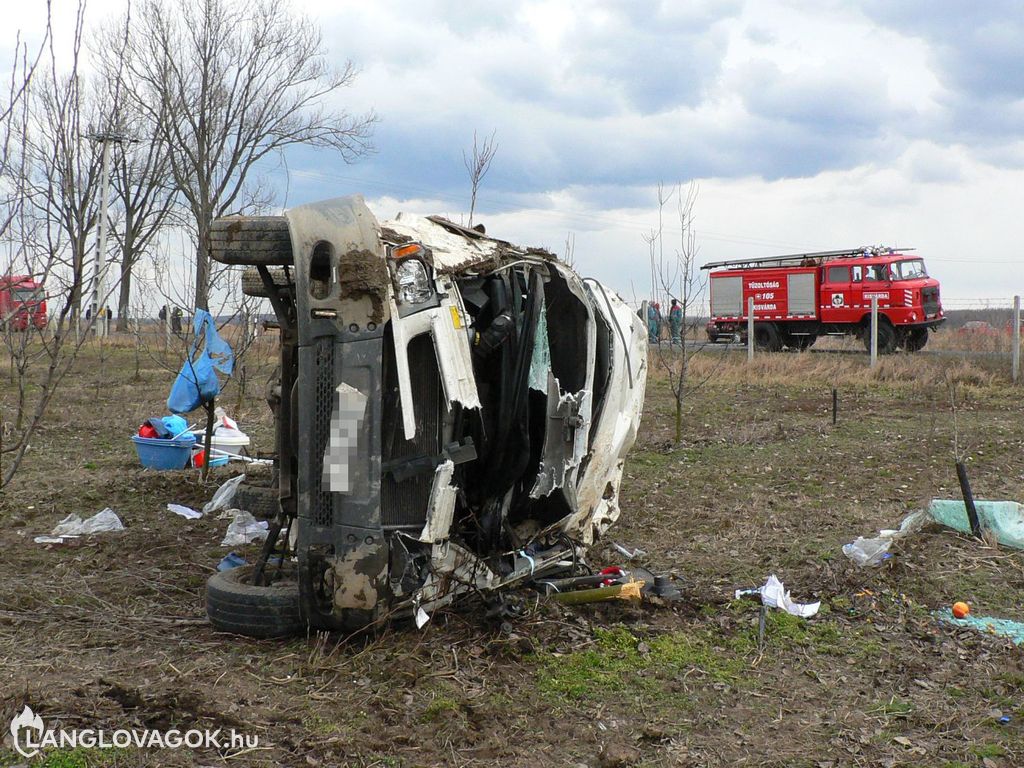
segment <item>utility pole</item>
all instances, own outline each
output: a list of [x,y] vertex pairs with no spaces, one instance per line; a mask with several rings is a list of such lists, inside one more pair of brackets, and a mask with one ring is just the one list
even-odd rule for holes
[[92,321],[98,337],[108,335],[110,318],[106,316],[105,307],[107,301],[105,252],[108,222],[108,208],[110,165],[111,144],[120,144],[127,138],[119,133],[110,130],[95,132],[88,136],[91,140],[101,142],[103,146],[101,184],[100,192],[101,210],[98,226],[98,246],[92,304]]
[[1013,311],[1012,346],[1012,365],[1011,377],[1014,384],[1018,383],[1020,371],[1021,341],[1021,299],[1020,295],[1014,296]]

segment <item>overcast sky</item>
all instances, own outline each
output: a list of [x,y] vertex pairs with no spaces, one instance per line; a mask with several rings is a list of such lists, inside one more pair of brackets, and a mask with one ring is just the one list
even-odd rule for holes
[[[875,244],[916,246],[942,284],[948,306],[967,299],[1002,299],[1024,291],[1024,5],[1014,0],[970,4],[959,0],[819,0],[815,3],[775,0],[680,0],[676,2],[495,2],[296,0],[294,7],[320,23],[331,58],[352,60],[362,72],[353,86],[340,94],[338,104],[356,113],[372,108],[380,117],[373,155],[351,166],[323,153],[293,152],[287,157],[289,174],[273,163],[263,169],[287,194],[286,205],[360,191],[382,217],[404,210],[464,217],[470,198],[461,152],[471,147],[474,133],[495,134],[499,149],[481,190],[476,217],[494,236],[562,252],[567,235],[574,232],[576,266],[634,299],[649,293],[645,234],[657,221],[656,184],[697,181],[696,226],[702,261]],[[119,7],[114,0],[92,0],[89,16],[98,21]]]

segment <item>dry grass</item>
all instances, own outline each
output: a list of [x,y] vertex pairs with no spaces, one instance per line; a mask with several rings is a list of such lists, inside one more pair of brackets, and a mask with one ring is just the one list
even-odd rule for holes
[[694,355],[691,362],[691,375],[698,381],[713,377],[723,384],[765,385],[806,384],[866,387],[880,382],[891,386],[917,388],[943,386],[949,383],[974,389],[998,388],[1008,384],[1008,372],[1002,373],[989,362],[966,358],[951,360],[947,357],[899,355],[881,357],[875,369],[869,368],[867,356],[863,354],[826,354],[814,351],[797,354],[757,354],[751,363],[747,363],[745,351],[723,353],[716,350]]

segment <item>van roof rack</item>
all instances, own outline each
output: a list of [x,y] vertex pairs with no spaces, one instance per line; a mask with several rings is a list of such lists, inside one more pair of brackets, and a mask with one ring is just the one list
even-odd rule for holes
[[915,248],[901,248],[881,246],[864,246],[859,248],[839,250],[799,253],[770,257],[742,259],[707,263],[700,268],[704,270],[725,267],[766,266],[774,265],[779,266],[802,263],[808,261],[810,265],[818,265],[827,259],[838,258],[861,257],[889,255],[915,250]]

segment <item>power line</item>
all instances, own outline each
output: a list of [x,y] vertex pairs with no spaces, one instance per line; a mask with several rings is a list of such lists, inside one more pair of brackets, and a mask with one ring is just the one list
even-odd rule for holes
[[[537,207],[526,209],[514,203],[500,201],[487,197],[477,198],[496,214],[514,213],[520,210],[529,210],[531,216],[599,222],[642,233],[648,232],[651,228],[638,222],[604,214],[576,210],[560,209],[556,211]],[[424,197],[460,206],[464,201],[457,196],[407,185],[349,176],[318,170],[285,170],[286,175],[304,178],[338,181],[378,188],[392,193],[397,197]],[[751,246],[759,248],[778,248],[812,250],[817,246],[804,242],[781,240],[694,228],[695,235],[705,240]],[[1007,265],[1021,264],[1020,260],[1003,260],[925,256],[927,262],[970,264]],[[666,226],[665,231],[671,234],[678,234],[680,230]],[[280,166],[275,166],[273,170],[279,170]]]
[[[463,201],[456,196],[411,186],[342,175],[319,170],[286,171],[287,175],[296,177],[346,182],[366,186],[374,187],[391,192],[398,196],[407,198],[419,196],[461,206]],[[642,233],[649,231],[650,227],[637,222],[609,215],[563,209],[552,211],[541,208],[529,208],[530,215],[552,218],[586,220],[610,224]],[[707,240],[768,248],[812,248],[808,243],[770,239],[761,237],[721,233],[710,230],[694,229],[698,236]],[[501,202],[484,196],[477,201],[484,202],[494,213],[513,213],[524,208],[509,202]],[[679,230],[666,226],[666,232],[677,234]],[[275,166],[272,170],[278,170],[279,166]]]

